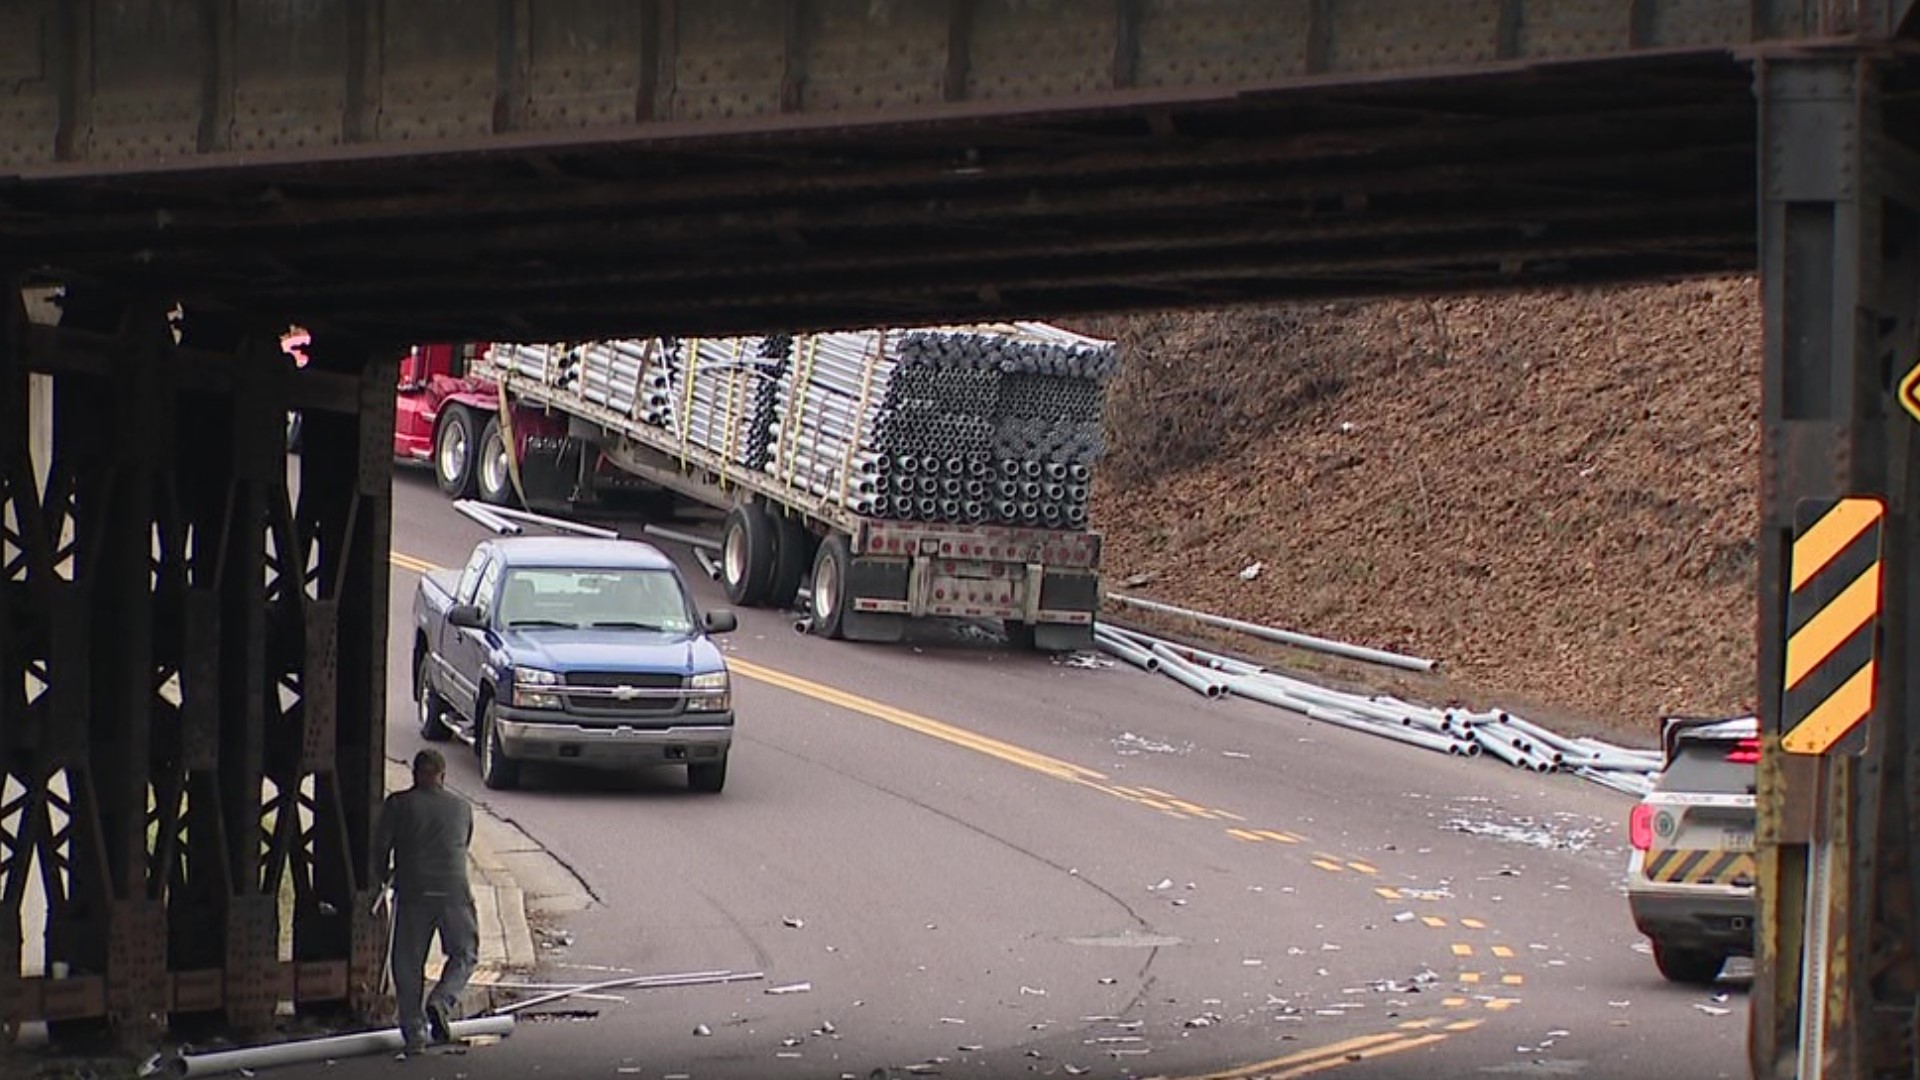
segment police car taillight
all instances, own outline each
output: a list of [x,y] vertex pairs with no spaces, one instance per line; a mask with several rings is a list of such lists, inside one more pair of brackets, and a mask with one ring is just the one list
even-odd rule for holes
[[1629,819],[1629,838],[1631,846],[1637,850],[1646,851],[1651,848],[1653,837],[1653,808],[1645,804],[1634,806]]
[[1734,748],[1728,751],[1725,757],[1726,762],[1737,764],[1756,764],[1760,761],[1761,753],[1761,747],[1759,738],[1744,738],[1737,741]]

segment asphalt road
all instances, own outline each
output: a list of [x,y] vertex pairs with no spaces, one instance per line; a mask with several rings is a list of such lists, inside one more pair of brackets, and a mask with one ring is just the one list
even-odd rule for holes
[[[530,768],[521,792],[486,792],[468,756],[455,756],[451,784],[527,830],[583,878],[601,904],[564,920],[571,944],[543,949],[543,978],[574,982],[615,972],[765,971],[764,983],[657,991],[568,1005],[572,1015],[528,1022],[498,1046],[393,1065],[412,1075],[478,1080],[524,1076],[869,1077],[877,1068],[951,1076],[1451,1077],[1455,1076],[1744,1077],[1748,987],[1736,976],[1711,992],[1665,985],[1631,926],[1620,886],[1627,798],[1584,783],[1404,748],[1243,701],[1209,703],[1167,680],[1120,668],[1078,668],[947,631],[901,647],[857,646],[795,635],[789,616],[747,610],[726,645],[735,664],[739,732],[727,790],[717,798],[689,794],[680,769],[625,776]],[[423,472],[396,477],[394,551],[423,563],[457,566],[483,531],[446,505]],[[416,750],[403,637],[395,637],[387,749],[397,758]],[[394,627],[405,630],[415,573],[394,568]],[[675,550],[706,606],[725,604],[684,550]]]

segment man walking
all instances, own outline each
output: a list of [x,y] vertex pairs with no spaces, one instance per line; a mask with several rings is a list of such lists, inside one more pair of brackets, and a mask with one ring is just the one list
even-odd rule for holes
[[[472,832],[471,804],[444,786],[446,764],[440,752],[425,748],[412,761],[413,787],[387,797],[376,829],[375,871],[393,885],[395,901],[391,962],[400,1025],[408,1053],[422,1050],[428,1037],[437,1042],[451,1041],[450,1020],[479,956],[477,919],[466,867]],[[446,959],[440,980],[423,1002],[426,958],[436,932]]]

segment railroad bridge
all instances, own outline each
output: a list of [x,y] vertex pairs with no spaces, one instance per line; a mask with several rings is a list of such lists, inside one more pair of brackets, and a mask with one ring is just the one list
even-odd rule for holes
[[[1893,396],[1920,345],[1920,141],[1907,0],[145,0],[0,0],[0,632],[0,1022],[102,1023],[134,1043],[188,1017],[261,1028],[281,1001],[380,1010],[368,842],[381,785],[394,354],[404,342],[738,332],[1590,283],[1760,270],[1767,300],[1759,679],[1769,731],[1779,729],[1789,543],[1801,499],[1868,494],[1888,505],[1880,678],[1865,756],[1793,760],[1770,749],[1762,773],[1763,923],[1751,1050],[1757,1075],[1914,1075],[1920,904],[1911,820],[1920,808],[1920,700],[1904,683],[1920,663],[1914,547],[1915,427]],[[313,363],[296,371],[276,343],[294,321],[314,330]],[[282,417],[305,413],[304,455],[287,463]],[[1803,952],[1822,974],[1802,1008]],[[47,963],[22,977],[23,938]]]

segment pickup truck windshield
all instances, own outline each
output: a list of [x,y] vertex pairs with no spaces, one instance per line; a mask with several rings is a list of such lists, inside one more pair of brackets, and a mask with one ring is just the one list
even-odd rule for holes
[[510,570],[501,593],[498,624],[504,627],[636,629],[679,634],[689,633],[694,627],[692,612],[677,578],[669,571],[640,569],[588,569],[540,567]]

